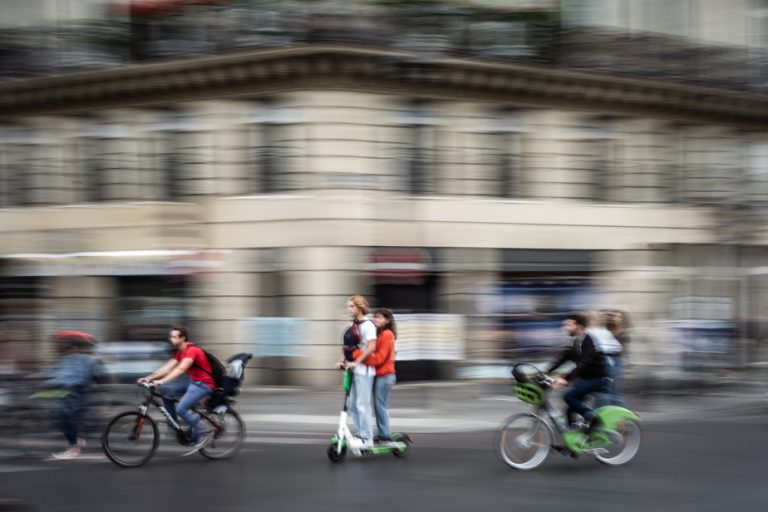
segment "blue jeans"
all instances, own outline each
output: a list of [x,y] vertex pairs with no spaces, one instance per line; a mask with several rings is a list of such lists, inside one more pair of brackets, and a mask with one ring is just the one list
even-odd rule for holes
[[[174,419],[177,419],[177,414],[182,417],[189,426],[189,437],[192,442],[198,442],[201,431],[205,429],[205,425],[200,422],[200,418],[192,409],[195,404],[213,392],[211,388],[199,381],[189,381],[185,390],[181,385],[174,385],[169,391],[164,385],[161,389],[165,406]],[[176,406],[171,399],[178,397],[183,388],[183,395]]]
[[612,383],[609,390],[609,396],[610,404],[625,407],[625,405],[621,390],[623,369],[623,365],[621,356],[606,356],[606,363],[610,371],[610,375],[612,379]]
[[396,382],[396,375],[392,373],[384,376],[376,376],[374,384],[374,403],[378,435],[381,438],[390,438],[390,421],[387,404],[390,391]]
[[366,375],[356,372],[353,377],[353,381],[352,388],[350,392],[350,410],[357,435],[364,439],[372,439],[372,397],[374,378],[375,374]]
[[565,394],[564,399],[568,407],[567,413],[569,422],[573,423],[575,413],[581,415],[586,421],[590,421],[595,417],[593,409],[586,405],[583,401],[584,397],[589,394],[601,391],[605,392],[611,385],[611,379],[606,377],[605,378],[583,379],[576,380]]

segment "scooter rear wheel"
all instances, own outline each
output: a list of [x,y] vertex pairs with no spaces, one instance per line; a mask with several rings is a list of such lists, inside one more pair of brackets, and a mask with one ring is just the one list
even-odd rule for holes
[[338,446],[337,443],[332,443],[328,446],[327,453],[328,457],[332,463],[337,463],[341,462],[346,458],[347,450],[346,446],[342,446],[340,451],[337,450]]

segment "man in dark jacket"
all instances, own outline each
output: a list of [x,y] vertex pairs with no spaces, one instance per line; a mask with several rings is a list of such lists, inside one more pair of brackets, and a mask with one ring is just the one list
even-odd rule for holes
[[610,384],[610,378],[606,367],[604,355],[597,348],[594,340],[586,331],[588,322],[585,316],[579,313],[570,313],[564,321],[564,328],[573,339],[572,345],[563,352],[550,366],[547,372],[552,372],[569,360],[577,366],[565,376],[556,378],[554,385],[556,389],[571,386],[563,397],[568,407],[567,411],[569,422],[573,424],[575,414],[581,415],[589,424],[588,433],[598,426],[599,421],[592,409],[584,404],[583,399],[590,393],[605,390]]

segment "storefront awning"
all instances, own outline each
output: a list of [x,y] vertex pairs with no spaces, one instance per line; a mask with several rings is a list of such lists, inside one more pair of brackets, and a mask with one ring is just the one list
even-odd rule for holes
[[63,276],[180,275],[193,274],[215,270],[222,265],[225,251],[217,250],[138,250],[136,251],[114,251],[63,253],[24,253],[0,255],[2,266],[2,274],[6,276]]

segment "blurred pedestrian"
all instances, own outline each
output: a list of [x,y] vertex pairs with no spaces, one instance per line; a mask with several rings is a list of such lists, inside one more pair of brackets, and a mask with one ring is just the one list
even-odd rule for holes
[[[164,405],[175,421],[177,421],[177,414],[183,418],[189,427],[188,433],[190,442],[195,446],[185,456],[196,452],[212,440],[211,435],[197,413],[193,409],[194,405],[210,395],[216,388],[211,365],[204,351],[189,340],[188,330],[182,326],[173,326],[169,333],[169,341],[175,351],[174,356],[160,368],[147,376],[137,379],[139,383],[151,382],[160,389],[159,392],[163,398]],[[178,399],[178,405],[174,402]]]
[[[390,391],[396,382],[395,363],[395,350],[396,328],[394,316],[391,310],[384,308],[380,308],[374,311],[373,322],[377,329],[377,335],[375,351],[365,360],[364,364],[375,368],[376,376],[374,382],[374,404],[377,427],[377,436],[373,439],[377,442],[391,440],[390,421],[388,407],[388,399]],[[352,362],[350,366],[359,364]]]
[[608,310],[605,315],[605,326],[614,336],[622,346],[622,352],[625,363],[627,360],[627,355],[629,351],[630,335],[628,330],[631,326],[629,316],[625,311],[619,310]]
[[597,350],[603,355],[605,362],[606,372],[610,380],[607,392],[607,400],[598,400],[598,405],[612,405],[625,406],[622,393],[621,387],[623,379],[623,348],[621,344],[615,337],[611,331],[606,328],[607,317],[604,311],[600,313],[588,313],[589,325],[587,331],[592,337],[595,343]]
[[60,331],[53,336],[60,357],[53,371],[53,377],[45,383],[46,387],[54,390],[57,401],[51,412],[52,423],[64,434],[69,448],[60,452],[53,453],[52,458],[60,460],[76,459],[85,445],[84,439],[78,437],[78,424],[86,408],[92,384],[103,380],[106,375],[103,365],[92,353],[95,341],[90,334],[74,331]]
[[375,368],[366,364],[361,364],[376,350],[376,328],[372,321],[367,316],[370,310],[367,300],[362,295],[353,295],[347,301],[347,311],[351,318],[351,323],[345,330],[343,337],[343,346],[342,355],[335,367],[339,369],[345,368],[352,363],[353,379],[349,400],[351,414],[356,431],[357,437],[352,440],[351,447],[357,449],[373,447],[372,419],[372,394],[375,375]]

